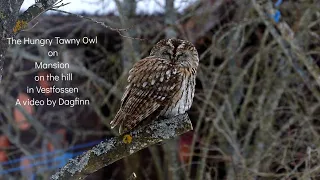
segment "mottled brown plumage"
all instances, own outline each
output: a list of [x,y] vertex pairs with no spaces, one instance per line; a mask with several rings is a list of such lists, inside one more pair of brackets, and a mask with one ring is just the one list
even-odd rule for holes
[[122,134],[127,132],[134,128],[139,123],[143,120],[151,117],[156,118],[160,116],[170,117],[185,113],[191,106],[194,93],[195,80],[196,72],[199,60],[198,58],[198,54],[195,48],[190,42],[176,39],[165,39],[158,42],[153,48],[149,56],[137,62],[129,72],[128,83],[129,83],[122,98],[121,106],[112,122],[110,123],[112,128],[113,128],[120,123],[119,133]]

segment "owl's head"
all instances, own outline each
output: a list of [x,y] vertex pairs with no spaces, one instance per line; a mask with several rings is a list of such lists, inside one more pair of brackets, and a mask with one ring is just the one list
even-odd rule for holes
[[183,66],[198,66],[199,60],[198,53],[196,49],[192,43],[188,41],[184,40],[176,39],[163,39],[158,42],[152,49],[150,53],[150,56],[152,56],[160,58],[169,60],[176,64],[180,64]]

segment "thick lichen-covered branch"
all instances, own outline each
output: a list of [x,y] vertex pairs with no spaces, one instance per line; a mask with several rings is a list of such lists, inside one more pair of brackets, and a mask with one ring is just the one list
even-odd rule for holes
[[149,125],[141,127],[133,131],[133,132],[109,139],[95,146],[90,150],[81,155],[76,158],[71,160],[58,172],[51,177],[52,180],[79,179],[83,179],[87,176],[100,169],[107,166],[112,163],[127,156],[154,144],[155,144],[164,140],[171,139],[184,133],[188,131],[192,130],[192,125],[190,120],[187,114],[183,114],[172,118],[166,119],[160,119],[154,122]]

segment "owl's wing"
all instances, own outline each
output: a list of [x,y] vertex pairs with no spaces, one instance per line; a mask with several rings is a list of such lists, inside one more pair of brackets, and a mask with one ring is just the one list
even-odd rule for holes
[[111,123],[110,123],[112,128],[119,124],[120,124],[119,133],[122,134],[127,132],[136,126],[140,122],[151,115],[154,117],[158,117],[162,109],[171,103],[173,97],[179,90],[182,82],[182,78],[181,74],[179,74],[177,69],[168,60],[157,58],[146,58],[138,61],[130,71],[128,79],[129,84],[122,98],[122,103],[120,109]]

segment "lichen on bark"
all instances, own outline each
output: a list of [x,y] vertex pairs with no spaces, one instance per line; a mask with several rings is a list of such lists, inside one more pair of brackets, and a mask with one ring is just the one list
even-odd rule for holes
[[[183,114],[171,118],[165,119],[159,119],[155,121],[148,125],[139,127],[131,132],[120,136],[111,138],[95,146],[90,150],[79,156],[73,160],[69,160],[69,162],[55,174],[51,178],[52,180],[79,179],[83,179],[89,175],[102,168],[118,160],[130,155],[147,147],[165,140],[171,139],[176,137],[188,131],[192,130],[192,125],[190,120],[187,114]],[[130,137],[130,143],[126,140]]]

